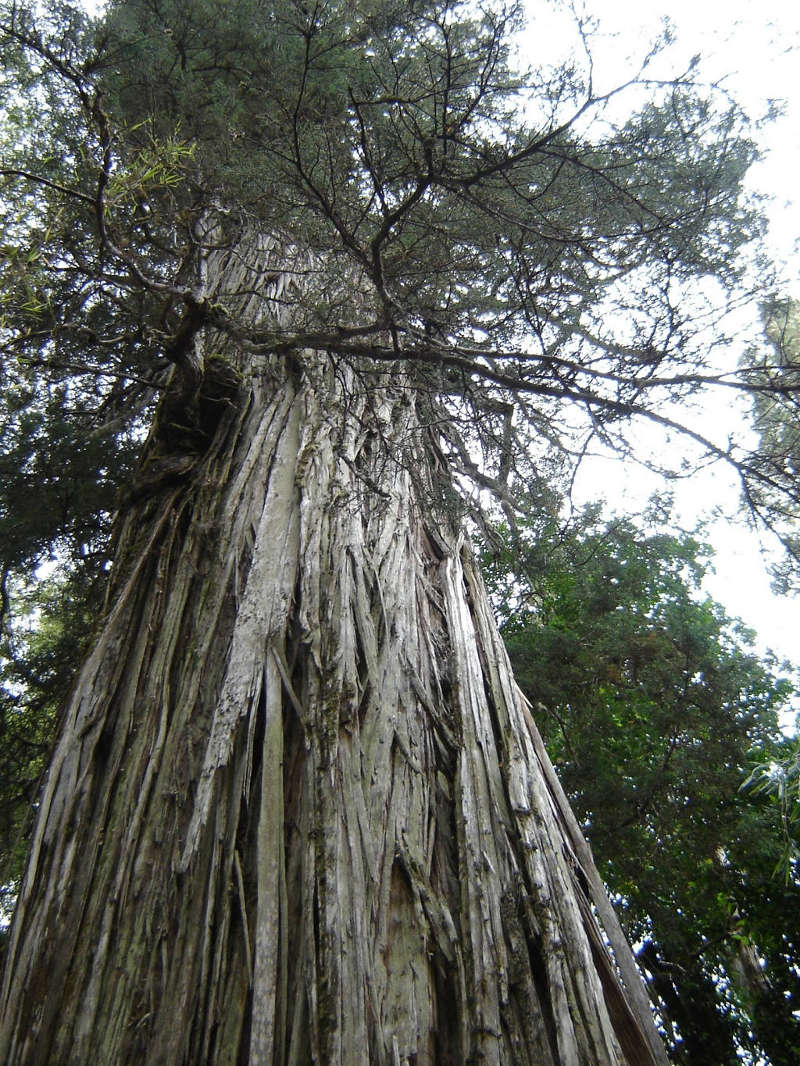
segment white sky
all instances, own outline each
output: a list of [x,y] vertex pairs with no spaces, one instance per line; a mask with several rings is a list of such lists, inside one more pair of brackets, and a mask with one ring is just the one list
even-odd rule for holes
[[[769,196],[770,243],[773,256],[785,266],[788,289],[800,297],[800,62],[800,4],[775,0],[587,0],[585,7],[576,1],[576,7],[596,18],[600,35],[594,43],[595,85],[611,87],[633,70],[626,56],[642,57],[667,16],[675,31],[675,43],[668,52],[671,72],[683,70],[693,56],[700,54],[699,73],[711,81],[725,76],[727,86],[752,118],[761,117],[770,98],[784,100],[784,115],[757,134],[767,156],[752,171],[752,188]],[[706,591],[757,632],[759,649],[771,648],[778,656],[800,663],[800,652],[795,635],[800,627],[800,599],[773,596],[761,552],[761,540],[768,547],[768,539],[748,531],[742,523],[722,519],[710,524],[705,538],[716,548],[715,573],[706,580]],[[603,496],[610,508],[620,513],[638,512],[652,491],[665,486],[645,471],[610,460],[594,460],[584,470],[576,488],[586,500]],[[679,523],[688,529],[715,507],[735,516],[739,497],[730,475],[718,466],[711,471],[674,486]],[[547,0],[527,0],[541,34],[557,17]]]
[[[699,52],[702,72],[710,79],[725,77],[736,98],[754,119],[763,114],[768,99],[783,99],[786,113],[759,135],[767,156],[753,171],[753,188],[770,196],[771,244],[776,259],[786,263],[788,286],[800,297],[800,14],[799,0],[584,0],[574,0],[576,8],[595,17],[600,33],[595,50],[597,83],[611,85],[624,79],[628,67],[625,56],[641,57],[667,17],[674,27],[676,40],[669,52],[671,71],[681,70]],[[715,573],[706,580],[707,591],[757,632],[760,649],[770,648],[779,656],[800,664],[800,652],[795,635],[800,628],[800,599],[773,596],[761,552],[761,538],[738,524],[725,520],[711,524],[706,537],[716,549]],[[664,485],[638,468],[622,468],[619,462],[598,460],[585,473],[578,489],[588,500],[602,494],[610,507],[620,513],[640,511],[650,494]],[[688,529],[716,506],[731,514],[737,507],[738,495],[729,475],[717,467],[711,473],[682,484],[676,494],[679,521]],[[536,20],[537,54],[541,54],[541,39],[557,32],[559,17],[550,0],[527,0],[528,10]],[[87,0],[87,7],[100,7],[98,0]]]

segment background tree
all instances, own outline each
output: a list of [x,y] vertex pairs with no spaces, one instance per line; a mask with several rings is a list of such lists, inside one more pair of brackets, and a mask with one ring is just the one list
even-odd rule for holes
[[[43,795],[8,951],[0,1047],[8,1062],[345,1062],[664,1063],[638,977],[580,833],[514,683],[462,523],[488,486],[513,516],[517,492],[544,475],[548,454],[574,452],[577,413],[587,432],[621,441],[625,422],[640,414],[674,430],[666,405],[710,382],[747,388],[747,373],[707,371],[708,277],[738,300],[745,273],[737,254],[760,227],[740,188],[754,153],[738,110],[690,71],[666,83],[647,81],[648,59],[625,87],[596,91],[585,27],[586,61],[517,72],[509,60],[516,10],[442,3],[196,4],[123,0],[98,24],[66,5],[40,16],[21,5],[6,6],[3,25],[14,138],[0,172],[21,197],[3,219],[9,263],[3,337],[10,374],[37,387],[10,421],[15,428],[55,381],[88,438],[107,448],[89,480],[103,491],[91,513],[109,513],[111,482],[121,477],[106,610],[65,712]],[[688,434],[698,448],[754,474],[742,451]],[[146,426],[147,438],[133,477],[118,457]],[[617,106],[628,88],[640,110]],[[42,551],[28,538],[18,561]]]
[[[779,525],[783,542],[790,546],[790,558],[779,558],[772,564],[776,588],[785,592],[797,592],[797,576],[791,560],[797,555],[797,525],[800,514],[795,501],[782,497],[782,487],[796,484],[800,460],[800,433],[797,406],[798,371],[800,367],[800,313],[796,300],[772,295],[762,304],[762,318],[767,345],[766,351],[750,350],[744,362],[767,388],[755,394],[752,401],[753,419],[760,441],[758,462],[764,475],[759,486],[752,491],[750,499],[757,507],[772,511]],[[797,825],[800,820],[800,760],[796,743],[782,758],[771,758],[755,767],[747,784],[755,793],[771,797],[779,812],[783,828],[784,848],[781,865],[788,879],[794,876],[798,857],[797,840]]]
[[31,822],[55,732],[59,711],[87,648],[87,638],[92,629],[92,608],[98,608],[96,583],[86,588],[77,576],[54,578],[48,582],[31,583],[25,591],[18,590],[14,596],[15,622],[4,634],[2,668],[0,672],[0,860],[0,905],[2,933],[0,951],[3,955],[5,934],[30,844]]
[[789,560],[778,560],[774,573],[778,587],[786,590],[796,588],[796,577],[791,562],[797,546],[797,524],[800,512],[795,501],[784,493],[785,487],[797,485],[800,464],[800,436],[797,395],[800,382],[800,309],[794,299],[772,296],[762,302],[762,315],[766,344],[762,350],[750,350],[742,362],[759,387],[752,399],[753,424],[759,437],[758,467],[761,473],[759,485],[753,487],[749,497],[753,506],[773,514],[785,544],[790,547]]
[[784,842],[784,849],[779,866],[787,880],[794,876],[798,859],[797,826],[800,819],[800,743],[796,737],[792,746],[787,745],[781,757],[773,757],[755,767],[744,786],[757,794],[769,796],[779,812]]
[[794,1062],[800,1047],[796,933],[797,879],[774,876],[782,851],[782,833],[776,810],[740,789],[752,761],[777,760],[790,744],[779,729],[778,714],[791,708],[792,684],[777,674],[775,663],[760,661],[747,646],[752,637],[699,591],[709,552],[694,538],[645,531],[628,520],[607,520],[591,508],[578,517],[567,535],[554,519],[539,521],[504,555],[493,554],[489,585],[504,621],[502,628],[518,681],[538,711],[544,738],[613,897],[619,898],[622,922],[646,971],[670,1040],[674,1063]]

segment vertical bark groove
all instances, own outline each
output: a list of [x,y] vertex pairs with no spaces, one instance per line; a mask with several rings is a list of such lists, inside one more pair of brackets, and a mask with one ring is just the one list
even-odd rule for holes
[[[513,678],[474,559],[456,523],[432,518],[437,475],[425,424],[402,368],[353,368],[322,353],[303,353],[301,373],[291,373],[278,358],[247,366],[241,353],[230,352],[242,384],[182,479],[134,500],[120,526],[113,604],[97,645],[77,682],[43,796],[30,867],[20,896],[3,993],[0,1058],[12,1066],[201,1064],[208,1066],[535,1064],[539,1066],[647,1066],[665,1063],[633,962],[597,895],[598,879]],[[231,291],[241,284],[248,256],[217,262]],[[165,446],[155,433],[150,452]]]

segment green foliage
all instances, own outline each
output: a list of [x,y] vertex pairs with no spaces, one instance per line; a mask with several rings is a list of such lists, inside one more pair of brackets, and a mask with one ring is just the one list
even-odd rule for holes
[[[3,117],[0,129],[4,194],[0,203],[0,339],[3,351],[0,375],[0,841],[0,925],[4,925],[23,867],[35,805],[61,706],[69,691],[102,602],[108,539],[120,491],[130,481],[142,431],[138,420],[151,398],[136,380],[140,369],[136,347],[120,344],[116,309],[92,279],[99,252],[92,213],[96,178],[92,157],[93,139],[81,106],[75,106],[76,85],[41,50],[25,49],[8,32],[1,41]],[[91,47],[90,22],[78,12],[52,4],[41,29],[57,27],[64,70]],[[32,25],[22,8],[17,8],[15,28],[21,32]]]
[[12,596],[15,609],[13,622],[6,621],[0,653],[0,853],[0,928],[6,923],[27,856],[31,821],[62,705],[69,692],[102,606],[102,585],[88,559],[83,566],[17,587],[3,590]]
[[788,883],[796,874],[797,865],[800,860],[800,788],[800,742],[796,740],[782,758],[777,757],[756,765],[741,788],[750,790],[756,795],[765,795],[772,798],[779,810],[784,840],[784,850],[775,872],[781,872]]
[[45,383],[35,373],[13,383],[6,374],[6,385],[0,405],[2,444],[0,451],[0,556],[3,572],[27,570],[58,544],[61,552],[76,557],[96,549],[108,533],[109,514],[119,488],[128,476],[135,448],[134,441],[113,441],[111,448],[106,438],[92,434],[81,415],[81,395],[69,381]]
[[[8,781],[2,816],[3,879],[18,876],[17,844],[67,674],[83,643],[115,504],[131,478],[133,456],[171,375],[183,327],[214,331],[214,348],[277,358],[315,348],[353,371],[405,361],[449,479],[452,469],[509,503],[597,436],[624,448],[627,423],[640,415],[672,430],[666,405],[720,379],[707,357],[726,340],[708,276],[736,303],[762,221],[742,190],[754,152],[744,117],[723,93],[702,85],[694,69],[650,82],[647,57],[626,88],[596,93],[588,60],[551,64],[547,39],[531,70],[515,69],[511,57],[519,13],[515,5],[434,0],[281,0],[116,0],[99,21],[72,5],[15,2],[0,10],[3,81],[0,324],[3,358],[0,374],[0,560],[6,645],[2,693]],[[775,811],[766,800],[737,790],[753,759],[780,757],[774,717],[789,689],[752,655],[722,611],[694,594],[704,561],[700,544],[589,517],[567,537],[558,531],[558,498],[543,487],[545,502],[509,554],[494,560],[495,584],[515,606],[506,631],[523,685],[546,710],[547,739],[637,937],[653,948],[665,1018],[680,1002],[710,1003],[702,1019],[720,1040],[705,1061],[722,1062],[756,1017],[732,976],[732,945],[751,936],[792,1003],[794,943],[776,933],[793,886],[774,887],[746,856],[775,847]],[[269,262],[226,299],[205,287],[209,259],[256,235],[304,252],[303,290],[278,327],[236,313],[285,262]],[[733,462],[758,513],[762,490],[791,511],[798,499],[796,479],[731,446],[693,438],[701,453]],[[66,570],[55,586],[30,584],[30,572],[51,551]],[[773,380],[768,365],[722,375],[726,388]],[[684,1015],[676,1023],[685,1042],[695,1038]],[[185,394],[174,388],[161,414]]]
[[[8,49],[51,94],[46,128],[56,128],[60,151],[48,151],[56,171],[43,173],[30,152],[23,170],[32,182],[56,181],[88,233],[103,210],[105,265],[82,249],[84,266],[105,276],[106,285],[161,293],[162,304],[144,324],[152,331],[169,292],[177,301],[203,253],[203,227],[215,211],[214,244],[255,225],[319,252],[320,283],[296,324],[315,330],[353,327],[374,346],[390,323],[408,356],[435,363],[465,359],[474,392],[491,356],[507,388],[588,401],[596,418],[615,420],[682,386],[670,376],[708,349],[694,343],[696,303],[682,287],[710,273],[726,286],[738,284],[742,265],[736,254],[759,233],[758,217],[742,196],[742,180],[755,155],[740,115],[723,95],[703,91],[691,73],[668,82],[648,82],[646,61],[632,80],[631,117],[612,123],[608,105],[624,95],[622,88],[598,97],[574,60],[552,66],[545,41],[538,67],[515,70],[510,57],[520,19],[516,4],[436,2],[279,3],[118,0],[98,26],[72,12],[70,46],[60,45],[60,15],[44,22],[16,4],[7,19]],[[331,291],[344,270],[360,291],[358,306]],[[496,379],[489,390],[495,402],[502,383]]]
[[759,473],[759,483],[749,491],[752,503],[764,513],[775,513],[777,529],[787,550],[787,557],[775,566],[776,587],[784,591],[798,588],[794,563],[800,556],[800,536],[797,531],[800,514],[800,503],[791,495],[797,485],[800,468],[800,422],[798,404],[800,389],[800,306],[795,299],[772,296],[763,302],[762,309],[766,350],[752,349],[743,360],[753,387],[752,406],[754,427],[759,437],[759,448],[753,464]]
[[[522,11],[516,3],[374,0],[262,3],[245,0],[116,0],[99,21],[66,4],[42,14],[35,5],[7,3],[1,21],[4,58],[15,79],[6,85],[6,136],[0,173],[20,204],[2,219],[8,269],[0,297],[9,346],[17,359],[82,374],[97,411],[112,390],[115,418],[141,410],[148,389],[163,388],[167,363],[181,361],[170,342],[199,307],[203,324],[260,352],[324,349],[336,360],[412,363],[422,401],[441,430],[447,461],[463,470],[480,450],[485,462],[467,470],[472,479],[518,495],[553,451],[572,457],[596,434],[624,449],[627,422],[643,416],[672,429],[666,404],[720,378],[707,367],[708,351],[724,343],[723,316],[710,291],[740,292],[762,227],[757,208],[743,193],[745,175],[755,156],[745,117],[723,92],[703,84],[694,66],[669,80],[650,78],[649,64],[666,41],[657,42],[627,82],[600,94],[591,83],[591,32],[579,25],[586,58],[553,63],[546,39],[528,70],[517,64],[513,49]],[[273,329],[240,320],[236,295],[219,301],[204,287],[209,255],[239,243],[244,234],[267,236],[306,254],[302,297]],[[693,448],[733,463],[746,484],[768,474],[734,445],[704,440],[695,432]],[[747,388],[751,378],[722,375],[726,387]],[[261,291],[262,277],[242,280],[243,291]]]
[[524,530],[488,562],[489,582],[504,621],[504,634],[519,683],[534,706],[549,749],[610,890],[618,898],[625,927],[648,974],[677,1063],[757,1061],[762,1052],[776,1066],[789,1065],[800,1046],[800,1027],[792,1016],[800,1001],[796,912],[799,883],[771,877],[782,848],[781,826],[773,805],[739,788],[755,760],[778,759],[787,746],[777,722],[796,691],[774,662],[760,659],[749,649],[752,636],[700,593],[699,584],[709,559],[709,550],[694,538],[646,531],[629,520],[604,521],[596,510],[588,510],[565,533],[552,517],[531,536]]

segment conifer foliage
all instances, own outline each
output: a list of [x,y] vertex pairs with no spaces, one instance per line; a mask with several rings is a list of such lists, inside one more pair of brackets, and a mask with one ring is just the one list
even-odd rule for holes
[[[17,491],[2,498],[4,612],[11,617],[17,577],[51,549],[74,581],[107,575],[106,602],[61,718],[7,950],[0,1057],[11,1063],[394,1063],[645,1064],[666,1062],[636,967],[505,656],[464,526],[486,488],[512,516],[523,489],[576,449],[576,431],[623,441],[626,422],[640,415],[675,430],[665,405],[707,384],[750,389],[747,369],[710,370],[705,354],[723,339],[709,314],[710,291],[742,294],[742,251],[759,228],[741,185],[754,153],[738,110],[690,70],[668,81],[649,77],[652,54],[616,89],[594,86],[589,27],[578,25],[582,60],[548,64],[547,45],[528,71],[511,54],[520,12],[501,3],[117,0],[98,21],[68,5],[3,5],[7,114],[3,135],[3,416],[11,484],[43,484],[41,514]],[[745,451],[692,432],[692,446],[754,475]]]

